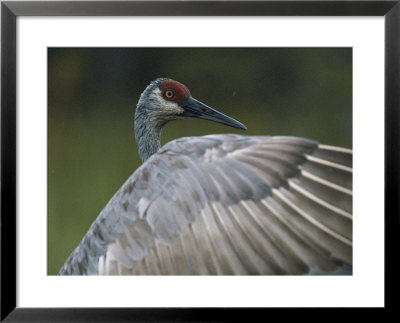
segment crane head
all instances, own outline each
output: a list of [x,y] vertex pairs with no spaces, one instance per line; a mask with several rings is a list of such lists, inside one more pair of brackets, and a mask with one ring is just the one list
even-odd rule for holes
[[233,118],[229,117],[199,101],[193,98],[188,88],[183,84],[171,79],[157,79],[148,86],[140,98],[138,106],[145,106],[151,110],[150,117],[151,118],[162,125],[169,121],[187,118],[198,118],[221,123],[225,125],[244,130],[248,129],[241,123]]

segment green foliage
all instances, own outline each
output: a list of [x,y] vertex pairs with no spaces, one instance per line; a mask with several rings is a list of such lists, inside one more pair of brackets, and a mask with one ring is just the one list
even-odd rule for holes
[[[170,77],[187,85],[195,98],[245,124],[248,128],[247,135],[290,135],[311,138],[326,144],[352,147],[352,50],[348,48],[118,48],[53,48],[48,51],[48,228],[48,275],[56,274],[68,256],[78,244],[98,214],[112,196],[128,177],[140,164],[133,132],[134,109],[140,94],[150,81],[158,77]],[[215,133],[243,133],[242,131],[202,120],[186,120],[169,123],[163,132],[163,143],[182,136],[194,136]]]

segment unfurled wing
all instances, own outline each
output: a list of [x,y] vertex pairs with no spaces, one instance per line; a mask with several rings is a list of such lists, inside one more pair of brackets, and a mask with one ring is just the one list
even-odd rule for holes
[[203,137],[182,138],[169,143],[147,161],[131,176],[110,201],[92,225],[89,231],[61,269],[60,274],[94,274],[203,275],[302,274],[335,271],[343,265],[352,263],[352,152],[347,149],[320,145],[316,142],[294,137],[252,137],[236,135],[212,135]]

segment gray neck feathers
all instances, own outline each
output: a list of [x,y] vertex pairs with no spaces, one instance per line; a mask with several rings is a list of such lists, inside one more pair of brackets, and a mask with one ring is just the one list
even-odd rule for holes
[[161,146],[161,137],[162,125],[152,122],[151,123],[151,119],[146,112],[145,109],[141,109],[138,105],[135,115],[135,136],[136,142],[138,146],[139,154],[143,162],[147,160],[151,156],[158,151]]
[[166,121],[158,118],[160,103],[159,99],[160,95],[157,93],[158,85],[165,79],[157,79],[149,85],[141,95],[135,113],[135,137],[139,152],[142,162],[146,161],[149,157],[156,153],[161,146],[161,134],[162,128]]

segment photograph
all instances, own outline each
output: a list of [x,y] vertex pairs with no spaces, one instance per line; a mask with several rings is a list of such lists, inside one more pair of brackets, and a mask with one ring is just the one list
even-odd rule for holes
[[48,156],[47,161],[48,188],[47,211],[47,275],[353,275],[352,183],[353,81],[353,49],[349,47],[147,47],[47,47]]
[[374,309],[379,314],[398,308],[392,298],[395,244],[390,239],[398,236],[399,102],[400,0],[390,1],[231,1],[6,1],[1,4],[1,164],[1,322],[44,321],[48,322],[209,321],[244,321],[261,313],[324,310],[341,315],[341,309]]

